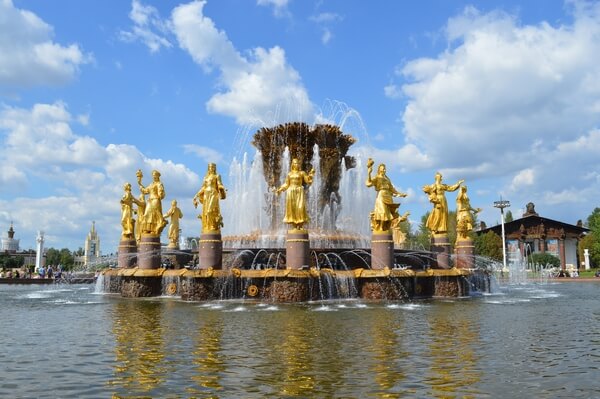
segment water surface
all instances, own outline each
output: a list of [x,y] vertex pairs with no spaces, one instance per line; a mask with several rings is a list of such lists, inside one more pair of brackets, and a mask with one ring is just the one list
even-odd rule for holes
[[587,398],[600,397],[599,371],[600,359],[600,283],[575,283],[503,286],[500,293],[465,299],[404,302],[370,302],[351,300],[288,305],[237,301],[190,303],[175,298],[125,299],[111,295],[95,294],[92,285],[20,286],[0,285],[0,397],[23,398],[189,398],[371,398],[463,398]]

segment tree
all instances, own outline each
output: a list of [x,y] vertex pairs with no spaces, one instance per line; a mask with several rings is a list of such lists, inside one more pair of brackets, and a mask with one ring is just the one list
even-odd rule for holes
[[534,265],[538,265],[547,268],[548,266],[553,267],[560,267],[560,260],[557,256],[547,253],[533,253],[531,256],[531,261]]
[[60,263],[63,267],[66,270],[70,270],[73,268],[74,264],[74,258],[70,250],[66,248],[64,248],[60,250]]
[[590,231],[582,240],[580,240],[578,249],[581,261],[584,259],[584,249],[589,249],[591,267],[600,267],[600,208],[596,207],[587,219],[587,224]]
[[46,265],[58,265],[60,262],[60,252],[56,249],[51,247],[47,249],[46,254]]
[[512,222],[514,219],[511,211],[509,210],[508,210],[505,215],[504,220],[505,223]]
[[501,237],[492,231],[488,231],[487,233],[475,236],[474,241],[474,249],[476,254],[482,256],[488,257],[494,260],[503,261],[502,241]]

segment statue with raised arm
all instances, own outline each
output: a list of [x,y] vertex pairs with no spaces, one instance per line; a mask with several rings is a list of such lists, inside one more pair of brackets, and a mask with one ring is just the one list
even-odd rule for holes
[[159,237],[167,223],[163,216],[162,207],[162,200],[165,196],[165,192],[164,187],[160,180],[161,173],[156,170],[152,170],[153,182],[147,186],[142,185],[142,180],[143,176],[141,170],[138,170],[136,174],[138,181],[139,188],[141,193],[149,196],[144,212],[141,229],[142,234],[147,234]]
[[198,192],[193,198],[193,203],[195,208],[202,203],[202,214],[198,216],[202,221],[202,233],[216,232],[220,232],[220,228],[223,227],[223,219],[220,210],[220,205],[219,201],[226,198],[226,190],[222,183],[220,175],[216,171],[216,163],[209,163],[207,172],[203,180],[202,186]]
[[467,193],[467,186],[462,185],[457,196],[456,201],[457,209],[456,207],[457,221],[457,239],[466,239],[469,237],[469,233],[473,231],[474,218],[473,216],[481,211],[481,208],[472,208]]
[[295,157],[291,162],[290,170],[284,182],[280,187],[276,189],[276,194],[286,191],[286,201],[284,222],[290,225],[297,230],[301,230],[305,224],[309,222],[309,218],[306,207],[305,191],[304,184],[308,185],[312,184],[315,171],[312,169],[308,174],[300,169],[300,161]]
[[131,184],[127,182],[124,186],[125,193],[120,201],[122,214],[121,216],[122,234],[122,240],[129,240],[134,238],[135,222],[133,215],[133,206],[135,199],[131,192]]
[[169,244],[168,247],[173,248],[177,248],[179,244],[179,221],[183,216],[182,211],[178,208],[176,200],[172,200],[171,204],[171,208],[165,213],[164,218],[170,218],[170,225],[168,231]]
[[[374,162],[370,157],[367,162],[367,167],[368,175],[365,183],[367,187],[373,187],[377,192],[377,196],[375,202],[374,210],[370,214],[372,232],[388,232],[392,226],[392,222],[400,217],[398,211],[399,203],[393,203],[393,196],[402,197],[407,197],[406,193],[399,192],[395,188],[386,174],[386,165],[381,163],[378,167],[377,176],[371,177]],[[407,212],[402,217],[404,221],[408,217],[409,213]]]
[[455,185],[447,185],[442,182],[442,175],[438,171],[435,176],[435,180],[433,184],[424,186],[423,190],[428,196],[429,201],[433,204],[433,208],[426,222],[426,226],[434,236],[446,234],[448,229],[448,207],[445,195],[446,191],[455,192],[465,180],[459,180]]

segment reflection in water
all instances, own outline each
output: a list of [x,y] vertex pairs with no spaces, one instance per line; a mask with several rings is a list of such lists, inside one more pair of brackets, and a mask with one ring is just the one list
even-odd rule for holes
[[427,380],[431,387],[433,396],[443,398],[455,397],[459,395],[465,397],[481,393],[473,386],[482,379],[478,363],[479,357],[478,350],[481,349],[478,324],[473,324],[473,319],[468,314],[468,305],[454,303],[436,307],[432,312],[428,313],[428,320],[430,327],[430,335],[429,346],[431,361]]
[[195,346],[192,353],[193,357],[192,360],[195,365],[195,373],[190,377],[197,385],[187,390],[189,394],[196,394],[222,391],[223,387],[220,381],[221,375],[225,370],[224,359],[222,353],[223,320],[215,313],[207,313],[197,322],[201,325],[194,331],[195,337]]
[[393,391],[405,378],[405,374],[399,362],[400,359],[406,358],[408,354],[402,349],[402,342],[398,336],[398,331],[401,331],[401,324],[397,318],[389,318],[388,315],[378,312],[377,317],[371,318],[371,325],[372,347],[367,350],[373,354],[372,372],[379,388],[375,393],[377,398],[395,398],[400,397],[398,393]]
[[[107,382],[116,389],[116,391],[149,393],[163,383],[167,371],[162,361],[164,357],[163,329],[161,323],[162,304],[153,302],[129,301],[121,301],[114,305],[114,316],[112,332],[115,338],[115,352],[114,377]],[[114,393],[115,397],[122,397]]]

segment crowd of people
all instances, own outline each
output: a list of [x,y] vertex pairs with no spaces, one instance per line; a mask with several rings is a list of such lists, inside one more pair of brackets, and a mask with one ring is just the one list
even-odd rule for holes
[[27,278],[31,279],[32,278],[36,279],[39,278],[43,279],[47,278],[52,279],[60,279],[63,274],[63,270],[62,265],[54,266],[50,265],[46,267],[42,266],[37,269],[33,271],[27,267],[23,267],[19,269],[4,269],[0,270],[0,278]]

